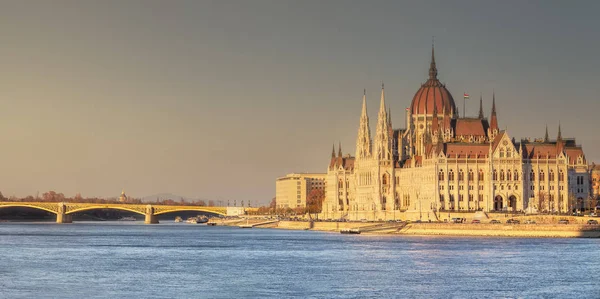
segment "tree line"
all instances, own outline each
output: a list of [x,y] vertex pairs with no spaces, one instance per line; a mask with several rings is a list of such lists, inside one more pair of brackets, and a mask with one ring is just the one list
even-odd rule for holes
[[85,203],[108,204],[115,204],[119,203],[130,204],[142,204],[165,205],[196,206],[215,206],[215,202],[212,200],[205,201],[201,200],[186,201],[182,199],[177,200],[171,199],[162,199],[158,198],[153,201],[143,200],[139,198],[127,197],[124,201],[120,201],[118,197],[110,197],[106,198],[98,197],[84,197],[79,193],[72,197],[67,197],[62,193],[58,193],[54,191],[49,191],[35,197],[31,195],[24,197],[11,196],[7,198],[0,191],[0,201],[21,202],[68,202]]

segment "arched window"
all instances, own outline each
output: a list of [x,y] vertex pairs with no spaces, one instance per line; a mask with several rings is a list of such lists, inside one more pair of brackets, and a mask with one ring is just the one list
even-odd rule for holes
[[438,176],[438,180],[440,181],[444,181],[444,172],[441,170],[440,169]]
[[539,179],[539,181],[544,181],[545,179],[544,171],[542,170],[540,170]]
[[493,180],[497,180],[498,179],[497,172],[496,170],[493,170]]
[[454,174],[453,170],[450,170],[448,174],[448,180],[450,181],[454,181]]
[[500,180],[505,180],[505,175],[504,170],[501,170],[500,173]]
[[339,180],[338,187],[338,188],[342,189],[340,188],[343,188],[343,181],[341,180]]
[[385,185],[388,183],[387,174],[384,174],[382,177],[382,184]]
[[517,170],[515,170],[514,173],[514,180],[517,181],[519,180],[519,174]]
[[480,169],[479,172],[478,176],[478,180],[480,181],[484,180],[484,175],[483,170]]
[[460,171],[459,169],[458,180],[459,181],[463,181],[464,179],[464,173],[462,169]]
[[559,171],[558,180],[562,182],[563,180],[564,182],[564,174],[562,170]]
[[511,158],[512,154],[511,150],[507,150],[506,156],[507,158]]
[[500,150],[499,156],[500,155],[499,157],[502,158],[504,158],[504,150]]
[[532,170],[531,169],[530,176],[530,181],[533,181],[531,182],[535,181],[535,172]]
[[474,175],[472,169],[470,169],[468,173],[468,179],[471,183],[473,181],[474,177]]
[[507,170],[506,176],[507,174],[507,179],[508,181],[512,180],[512,174],[510,170]]
[[555,181],[554,180],[554,171],[552,170],[549,171],[548,180],[551,182]]

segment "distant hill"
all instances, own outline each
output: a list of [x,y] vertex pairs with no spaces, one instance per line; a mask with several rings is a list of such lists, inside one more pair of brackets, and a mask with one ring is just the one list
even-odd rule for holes
[[193,198],[174,194],[170,193],[159,193],[161,194],[157,194],[146,196],[145,196],[141,198],[142,202],[154,202],[158,200],[156,199],[163,200],[171,199],[175,201],[179,201],[182,199],[186,202],[192,202],[198,200],[203,200],[208,203],[208,199],[200,198]]

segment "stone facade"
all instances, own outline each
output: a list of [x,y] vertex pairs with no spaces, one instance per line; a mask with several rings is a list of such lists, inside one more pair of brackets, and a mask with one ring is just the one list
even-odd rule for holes
[[327,188],[322,214],[323,218],[370,219],[393,219],[396,211],[416,215],[410,218],[437,220],[441,213],[469,211],[526,212],[546,211],[563,213],[582,208],[590,192],[590,171],[581,146],[576,144],[574,139],[563,139],[559,128],[556,139],[550,140],[546,129],[545,138],[515,140],[505,131],[499,129],[494,94],[489,122],[483,115],[483,104],[481,98],[478,118],[459,117],[452,95],[438,79],[435,59],[433,50],[428,78],[415,95],[410,107],[406,109],[406,128],[392,129],[391,111],[386,106],[384,89],[382,84],[379,109],[375,134],[372,139],[367,111],[366,90],[363,96],[355,156],[343,155],[340,147],[337,156],[334,148],[326,176]]

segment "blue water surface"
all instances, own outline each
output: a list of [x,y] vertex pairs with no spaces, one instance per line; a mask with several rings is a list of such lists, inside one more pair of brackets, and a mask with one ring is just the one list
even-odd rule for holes
[[49,223],[0,223],[0,298],[600,298],[600,239],[565,239],[377,236],[269,229],[243,229],[232,227],[212,227],[181,223],[158,224],[89,222],[58,225]]

